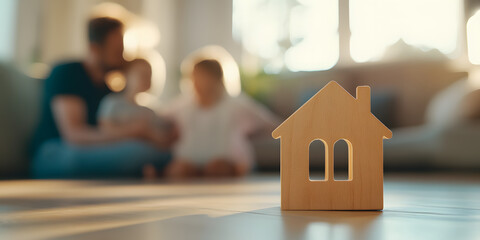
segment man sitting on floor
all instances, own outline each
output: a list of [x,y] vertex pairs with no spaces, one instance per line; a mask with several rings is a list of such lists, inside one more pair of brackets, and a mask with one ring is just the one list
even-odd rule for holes
[[123,24],[117,20],[109,18],[97,18],[90,20],[88,27],[89,49],[86,59],[82,62],[74,62],[59,65],[55,67],[46,81],[43,95],[41,119],[33,140],[33,154],[32,173],[34,177],[45,178],[112,177],[110,176],[129,177],[141,175],[142,167],[146,165],[153,165],[161,170],[170,160],[170,154],[148,142],[147,138],[148,126],[141,123],[116,129],[102,130],[97,125],[97,112],[101,99],[110,93],[105,81],[105,76],[109,71],[122,68],[125,62],[123,58]]

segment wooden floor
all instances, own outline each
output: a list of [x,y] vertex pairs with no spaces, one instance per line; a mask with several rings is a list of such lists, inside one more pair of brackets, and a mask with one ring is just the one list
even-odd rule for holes
[[0,239],[196,239],[382,239],[480,239],[480,175],[466,174],[405,174],[399,175],[387,175],[385,179],[385,211],[292,211],[280,212],[280,186],[278,176],[256,176],[241,180],[217,182],[175,183],[158,182],[154,183],[123,181],[4,181],[0,182]]

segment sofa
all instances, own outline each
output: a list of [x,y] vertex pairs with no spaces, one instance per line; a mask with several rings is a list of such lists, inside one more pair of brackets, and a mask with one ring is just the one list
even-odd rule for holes
[[[436,95],[458,80],[467,77],[466,73],[448,70],[444,62],[411,63],[413,62],[333,69],[328,71],[307,73],[287,73],[276,76],[276,84],[268,87],[272,90],[264,95],[264,104],[284,120],[330,80],[335,80],[354,96],[356,86],[366,84],[372,86],[372,112],[394,132],[393,139],[385,141],[385,160],[384,165],[386,170],[409,169],[479,169],[480,149],[476,144],[480,138],[480,126],[475,123],[459,123],[440,130],[429,123],[428,118],[429,106]],[[28,145],[38,119],[43,80],[28,77],[7,64],[0,64],[0,112],[2,116],[0,120],[0,178],[9,178],[28,177],[29,159]],[[256,135],[252,140],[258,169],[278,171],[280,162],[279,158],[280,148],[279,141],[272,139],[269,134]],[[322,169],[323,149],[312,149],[312,159],[319,159],[311,165],[312,169]],[[335,155],[339,160],[339,167],[346,168],[346,149],[336,149]]]
[[0,64],[0,112],[1,116],[0,121],[0,178],[15,178],[28,176],[29,158],[29,145],[31,136],[37,122],[39,111],[42,80],[31,78],[16,70],[16,68],[8,64]]

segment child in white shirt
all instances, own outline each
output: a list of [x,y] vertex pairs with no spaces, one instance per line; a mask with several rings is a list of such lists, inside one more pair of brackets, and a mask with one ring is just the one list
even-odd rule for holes
[[170,115],[175,122],[179,129],[180,137],[173,150],[174,160],[166,169],[166,176],[173,178],[183,178],[201,175],[222,177],[231,176],[241,176],[246,174],[251,170],[253,163],[253,156],[252,149],[249,143],[248,136],[256,131],[264,129],[273,130],[277,122],[274,116],[246,96],[232,97],[226,93],[223,83],[223,72],[219,63],[215,60],[203,60],[195,65],[192,75],[195,96],[186,96],[171,107]]

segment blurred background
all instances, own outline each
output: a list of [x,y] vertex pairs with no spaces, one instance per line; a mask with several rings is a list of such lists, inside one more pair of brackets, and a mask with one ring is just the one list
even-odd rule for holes
[[[243,91],[284,119],[292,113],[329,81],[335,80],[354,96],[357,85],[370,85],[372,89],[372,112],[395,133],[393,139],[385,141],[385,167],[386,171],[413,170],[429,171],[433,170],[476,171],[480,169],[480,14],[480,0],[213,0],[1,0],[0,8],[0,178],[28,176],[29,155],[26,149],[37,121],[43,81],[55,64],[63,61],[82,58],[87,49],[86,22],[90,17],[107,16],[117,18],[125,23],[125,58],[129,60],[140,54],[147,57],[153,67],[153,89],[138,100],[147,105],[166,104],[181,92],[184,84],[183,78],[193,56],[214,56],[224,65],[228,94],[237,95]],[[252,140],[255,148],[257,165],[260,171],[277,171],[279,167],[279,143],[268,136],[257,136]],[[117,92],[125,85],[121,78],[111,77],[108,85]],[[310,166],[322,169],[321,147],[311,153],[311,157],[319,160]]]

